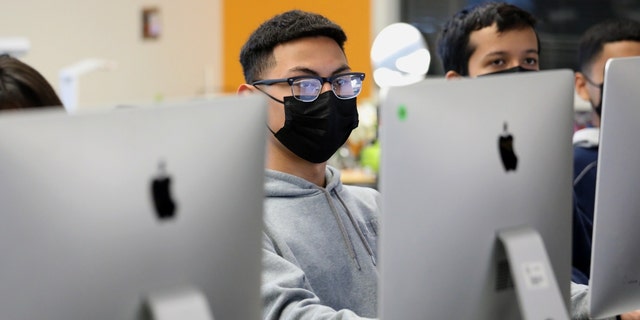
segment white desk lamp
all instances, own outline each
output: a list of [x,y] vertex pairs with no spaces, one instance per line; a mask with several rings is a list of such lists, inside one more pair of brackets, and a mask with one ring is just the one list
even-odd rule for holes
[[30,47],[30,40],[24,37],[0,37],[0,54],[8,54],[15,57],[23,56],[29,51]]
[[112,70],[118,65],[113,61],[95,58],[88,58],[75,63],[61,69],[59,73],[59,79],[60,97],[67,112],[72,113],[76,111],[78,104],[79,77],[85,74],[100,70]]

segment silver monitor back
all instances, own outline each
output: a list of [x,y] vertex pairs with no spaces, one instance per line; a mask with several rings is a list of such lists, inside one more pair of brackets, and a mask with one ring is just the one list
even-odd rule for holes
[[60,110],[9,112],[0,114],[0,242],[0,319],[88,319],[103,320],[144,318],[163,308],[145,307],[149,297],[191,297],[183,302],[167,300],[169,308],[190,305],[189,300],[204,298],[214,319],[258,319],[261,313],[260,286],[261,262],[261,241],[266,103],[260,96],[244,97],[233,96],[169,107],[134,108],[69,116]]
[[[383,198],[380,243],[380,319],[520,319],[520,312],[503,250],[499,244],[497,232],[511,227],[528,226],[540,235],[545,244],[552,270],[541,275],[542,281],[528,289],[546,288],[554,274],[559,286],[558,301],[564,307],[569,301],[571,245],[572,153],[571,144],[573,109],[573,73],[569,70],[555,70],[513,75],[505,75],[450,81],[435,79],[404,87],[391,88],[381,106],[381,159],[380,188]],[[507,154],[502,159],[498,141],[509,132],[517,160]],[[509,145],[508,139],[501,142]]]
[[594,318],[604,318],[640,308],[640,232],[636,229],[640,219],[640,198],[637,193],[640,188],[640,145],[637,140],[640,135],[640,91],[638,87],[640,80],[640,57],[610,59],[605,66],[604,85],[597,174],[590,281],[591,297],[591,313]]

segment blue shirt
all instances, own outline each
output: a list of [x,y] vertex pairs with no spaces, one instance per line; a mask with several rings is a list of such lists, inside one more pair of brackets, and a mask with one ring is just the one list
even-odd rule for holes
[[590,274],[591,255],[595,196],[597,169],[598,146],[586,147],[574,146],[574,191],[573,222],[572,281],[582,284],[588,285]]

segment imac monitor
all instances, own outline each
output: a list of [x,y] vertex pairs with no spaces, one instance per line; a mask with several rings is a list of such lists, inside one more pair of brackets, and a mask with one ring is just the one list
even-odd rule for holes
[[266,109],[264,98],[231,96],[176,106],[130,108],[68,116],[63,110],[46,110],[0,113],[0,289],[0,318],[17,320],[64,319],[126,320],[141,319],[258,319],[261,313],[260,286],[264,154]]
[[637,87],[640,82],[640,57],[610,59],[605,66],[602,114],[600,132],[600,141],[597,168],[596,188],[590,281],[591,298],[590,303],[591,313],[594,318],[602,318],[640,309],[640,233],[637,228],[640,218],[640,199],[636,191],[640,188],[640,146],[638,142],[640,131],[638,124],[640,117],[640,92]]
[[411,86],[391,88],[381,106],[381,158],[380,189],[382,196],[382,212],[380,240],[380,316],[384,319],[568,319],[571,252],[573,77],[571,70],[552,70],[511,75],[500,75],[458,80],[429,79]]

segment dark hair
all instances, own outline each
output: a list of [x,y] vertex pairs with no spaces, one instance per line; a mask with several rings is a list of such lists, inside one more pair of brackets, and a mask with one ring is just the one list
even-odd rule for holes
[[582,72],[587,72],[597,56],[601,54],[605,44],[613,42],[624,41],[640,41],[640,22],[626,19],[610,19],[599,23],[590,27],[583,35],[580,40],[578,48],[578,66]]
[[318,14],[297,10],[293,10],[275,16],[262,24],[253,32],[242,48],[240,54],[240,62],[242,66],[245,80],[248,84],[260,79],[260,75],[268,68],[274,64],[273,55],[273,50],[277,45],[301,38],[309,37],[324,36],[328,37],[334,40],[344,52],[344,44],[347,38],[341,27],[324,17]]
[[28,108],[50,106],[62,106],[62,103],[55,91],[52,87],[42,75],[32,67],[9,55],[4,54],[0,56],[0,110]]
[[[437,45],[438,53],[442,61],[445,72],[450,71],[454,71],[464,76],[468,75],[468,62],[476,47],[469,47],[469,39],[472,32],[488,27],[496,23],[498,32],[501,32],[531,27],[535,31],[536,19],[528,12],[516,6],[507,3],[495,2],[487,2],[461,10],[445,23],[440,34]],[[538,50],[540,50],[540,41],[536,31],[536,37],[538,40]]]

